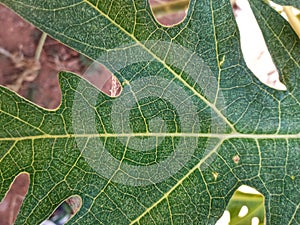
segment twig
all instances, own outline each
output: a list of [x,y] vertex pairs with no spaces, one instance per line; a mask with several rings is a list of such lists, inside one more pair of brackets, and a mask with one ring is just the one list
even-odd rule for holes
[[10,52],[5,49],[1,47],[0,48],[0,54],[1,54],[6,57],[11,59],[12,61],[14,58],[14,57]]
[[34,58],[36,62],[40,62],[39,61],[41,54],[45,41],[47,37],[47,34],[44,32],[43,32],[38,44],[38,46],[37,46]]
[[40,68],[40,62],[39,62],[41,54],[47,35],[46,33],[43,33],[39,41],[38,45],[36,49],[34,58],[24,58],[22,54],[16,55],[18,54],[13,54],[1,47],[0,48],[0,54],[1,54],[8,58],[14,63],[15,67],[21,69],[20,75],[19,73],[17,77],[13,84],[6,85],[10,88],[15,91],[18,91],[21,87],[24,81],[27,81],[32,82],[38,76]]

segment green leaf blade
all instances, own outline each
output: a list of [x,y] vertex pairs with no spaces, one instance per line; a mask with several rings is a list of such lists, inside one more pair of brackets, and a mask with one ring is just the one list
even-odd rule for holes
[[[281,92],[265,87],[250,73],[242,59],[237,28],[229,1],[193,1],[188,15],[183,23],[173,28],[164,28],[156,24],[146,1],[114,1],[110,4],[104,1],[49,1],[38,3],[30,1],[1,1],[11,7],[40,28],[84,54],[105,64],[118,77],[124,89],[119,97],[111,98],[100,92],[94,87],[74,74],[64,72],[59,75],[63,98],[60,107],[53,111],[41,109],[3,88],[0,103],[1,134],[0,139],[1,154],[0,169],[2,177],[1,198],[3,196],[13,178],[23,170],[31,174],[31,185],[16,224],[39,224],[65,199],[77,193],[82,199],[82,209],[71,219],[70,224],[147,224],[155,223],[176,224],[194,223],[199,224],[215,223],[223,212],[232,193],[240,184],[247,184],[254,187],[266,196],[267,221],[274,225],[292,221],[298,216],[299,196],[299,150],[299,129],[298,120],[299,105],[297,99],[298,82],[294,87],[294,92]],[[281,204],[289,206],[289,211],[282,219],[276,216],[282,212]],[[282,43],[282,56],[291,55]],[[295,62],[287,74],[294,77]],[[232,159],[239,155],[238,164]],[[4,125],[11,120],[14,124]]]

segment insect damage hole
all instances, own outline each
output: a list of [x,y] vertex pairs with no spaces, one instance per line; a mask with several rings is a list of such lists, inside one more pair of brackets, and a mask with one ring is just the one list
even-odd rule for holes
[[239,155],[235,155],[235,157],[234,155],[232,159],[235,164],[238,164],[240,160],[240,159]]
[[181,23],[186,17],[190,2],[190,0],[149,0],[150,7],[154,16],[158,23],[162,25],[163,26],[169,27],[174,26]]
[[259,225],[259,218],[258,217],[254,217],[253,219],[252,217],[251,224],[252,225]]
[[60,204],[51,215],[47,220],[43,221],[40,225],[64,224],[66,223],[78,212],[82,205],[82,201],[80,196],[76,195],[72,195],[74,196],[71,196]]
[[247,215],[249,210],[248,211],[248,207],[244,205],[245,206],[242,206],[239,212],[238,217],[243,217]]

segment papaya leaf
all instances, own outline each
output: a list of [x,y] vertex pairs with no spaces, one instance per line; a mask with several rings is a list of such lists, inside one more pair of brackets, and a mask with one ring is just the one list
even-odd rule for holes
[[273,90],[260,82],[246,67],[240,48],[238,30],[229,0],[191,0],[186,20],[173,27],[161,27],[154,18],[146,0],[113,0],[109,1],[83,0],[46,0],[42,1],[24,0],[0,0],[27,20],[48,34],[85,55],[105,65],[118,79],[123,89],[118,97],[109,97],[75,74],[62,72],[58,75],[62,93],[62,103],[55,111],[41,108],[3,87],[0,87],[0,195],[2,199],[16,176],[22,172],[30,173],[30,187],[15,224],[40,224],[63,201],[74,194],[82,198],[82,208],[67,224],[215,224],[223,213],[232,195],[241,184],[251,186],[264,195],[267,224],[298,224],[300,220],[300,86],[300,41],[287,22],[260,0],[251,0],[254,13],[260,18],[259,22],[275,62],[288,91]]

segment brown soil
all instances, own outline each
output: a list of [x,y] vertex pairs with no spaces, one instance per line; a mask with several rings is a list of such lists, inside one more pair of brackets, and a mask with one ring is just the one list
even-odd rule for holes
[[[87,61],[80,54],[47,36],[47,38],[43,48],[39,62],[40,64],[40,69],[35,77],[29,76],[22,79],[22,83],[17,81],[24,70],[15,65],[12,60],[0,54],[0,84],[7,86],[16,91],[22,96],[43,107],[52,109],[57,107],[60,103],[61,93],[59,88],[57,75],[59,71],[64,70],[70,71],[81,74],[85,71],[86,67],[83,62]],[[23,57],[26,61],[34,58],[37,45],[42,33],[33,26],[22,19],[12,11],[0,4],[0,19],[1,23],[0,36],[0,46],[14,55]]]

